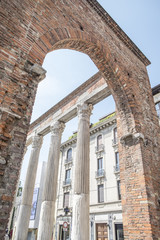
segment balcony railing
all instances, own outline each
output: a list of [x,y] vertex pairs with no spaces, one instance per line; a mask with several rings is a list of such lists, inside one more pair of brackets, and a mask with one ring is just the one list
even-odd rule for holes
[[114,166],[114,173],[118,173],[120,170],[120,169],[119,165],[115,165],[117,166]]
[[103,169],[99,169],[95,172],[95,176],[96,178],[105,177],[105,170]]
[[104,144],[102,144],[95,147],[95,152],[105,151],[104,150]]
[[65,179],[65,181],[63,181],[63,186],[71,185],[71,179]]
[[66,159],[65,160],[65,164],[71,163],[73,160],[73,158],[71,157]]

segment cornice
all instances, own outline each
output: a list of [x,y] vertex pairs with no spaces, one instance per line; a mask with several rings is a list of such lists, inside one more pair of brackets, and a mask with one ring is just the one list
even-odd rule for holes
[[147,66],[151,63],[147,58],[134,43],[126,34],[112,18],[104,9],[97,1],[98,0],[86,0],[91,7],[95,10],[102,19],[112,30],[118,37],[133,53]]
[[[116,123],[116,115],[114,115],[114,116],[108,119],[103,122],[99,123],[99,124],[92,128],[91,126],[90,130],[90,136],[101,130],[102,130]],[[77,142],[77,136],[74,137],[68,140],[61,144],[61,150],[62,150],[68,146],[73,144]]]
[[159,93],[160,93],[160,84],[158,85],[156,85],[156,86],[152,88],[152,92],[153,96]]

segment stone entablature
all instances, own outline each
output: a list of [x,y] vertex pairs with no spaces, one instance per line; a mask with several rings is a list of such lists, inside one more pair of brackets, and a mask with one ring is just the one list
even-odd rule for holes
[[111,95],[110,90],[109,90],[104,78],[103,77],[99,71],[98,73],[94,75],[63,99],[46,112],[30,125],[29,134],[28,132],[27,142],[30,143],[30,138],[29,136],[36,130],[38,134],[46,135],[50,131],[49,127],[50,123],[51,125],[52,119],[61,121],[66,122],[70,120],[76,116],[77,115],[76,110],[77,105],[81,103],[82,102],[91,103],[92,105],[96,104],[101,101],[107,97]]

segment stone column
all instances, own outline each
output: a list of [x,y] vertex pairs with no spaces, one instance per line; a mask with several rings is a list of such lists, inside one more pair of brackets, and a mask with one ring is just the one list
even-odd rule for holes
[[71,239],[82,240],[88,240],[89,238],[89,174],[90,172],[89,167],[90,163],[89,156],[90,135],[89,130],[90,121],[90,117],[92,109],[92,105],[82,104],[84,105],[78,105],[77,110],[78,108],[78,115],[79,121],[78,126],[77,145],[77,149],[75,165],[75,174],[73,194],[73,210],[72,231],[72,235]]
[[17,223],[15,236],[15,240],[25,240],[27,239],[28,229],[31,211],[32,202],[36,176],[38,163],[39,156],[40,150],[42,143],[42,138],[44,137],[37,135],[36,134],[33,138],[31,154],[28,167],[27,172],[25,183],[22,196],[22,201],[20,207]]
[[43,197],[43,201],[41,206],[40,219],[38,230],[38,235],[37,239],[40,240],[51,240],[52,236],[53,228],[55,221],[55,205],[57,193],[58,172],[60,152],[61,136],[64,129],[64,123],[57,121],[56,123],[51,126],[51,141],[50,145],[49,154],[46,172],[44,187]]

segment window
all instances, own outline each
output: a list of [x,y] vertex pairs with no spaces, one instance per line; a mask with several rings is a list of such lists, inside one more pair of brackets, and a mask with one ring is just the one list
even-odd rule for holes
[[113,140],[114,144],[117,144],[118,140],[117,132],[117,128],[118,127],[114,128],[113,133],[114,135],[113,138],[114,136]]
[[157,102],[155,105],[158,117],[159,119],[160,117],[160,102]]
[[67,159],[69,162],[72,158],[72,149],[70,148],[67,152]]
[[67,169],[69,170],[66,170],[65,177],[65,184],[70,184],[71,180],[71,169]]
[[115,224],[115,230],[116,240],[124,240],[123,227],[123,225],[121,224]]
[[102,184],[100,185],[98,185],[98,202],[100,203],[104,202],[104,185]]
[[100,146],[102,143],[102,135],[99,135],[97,138],[97,146]]
[[99,135],[97,138],[97,142],[96,151],[103,151],[104,149],[104,145],[102,143],[102,135]]
[[119,171],[119,152],[115,152],[115,156],[116,164],[116,169],[114,170]]
[[105,177],[105,172],[103,168],[103,158],[98,158],[97,161],[97,171],[95,172],[95,176],[96,178],[100,178]]
[[98,170],[104,169],[103,168],[103,158],[99,158],[98,161],[98,165],[97,163]]
[[65,193],[64,194],[63,206],[64,208],[69,207],[69,192]]
[[117,181],[117,186],[118,196],[118,200],[121,200],[121,193],[120,184],[120,180]]

